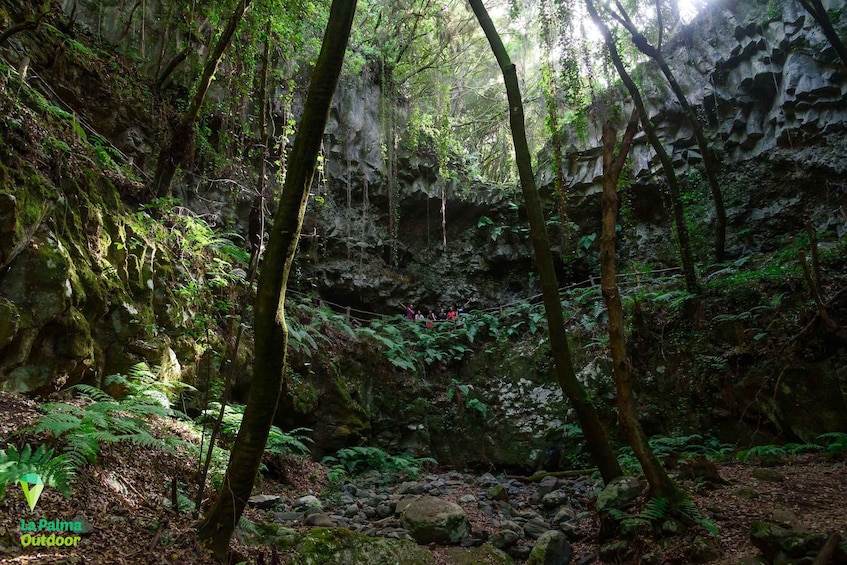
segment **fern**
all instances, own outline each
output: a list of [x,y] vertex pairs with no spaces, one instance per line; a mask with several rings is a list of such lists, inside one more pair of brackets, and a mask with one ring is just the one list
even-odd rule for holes
[[[99,389],[86,385],[76,385],[72,390],[94,401],[83,408],[66,403],[51,403],[43,406],[47,413],[40,418],[31,430],[36,433],[48,432],[55,440],[64,442],[63,454],[69,466],[75,470],[89,464],[95,464],[102,445],[126,442],[142,447],[169,450],[169,445],[151,435],[144,416],[168,417],[171,411],[143,394],[131,394],[119,401]],[[137,393],[150,389],[146,385],[135,383],[132,389]],[[118,378],[126,383],[132,383],[144,375],[137,375],[132,379]]]
[[669,517],[670,501],[663,497],[654,497],[649,499],[639,516],[643,519],[654,523],[659,522]]
[[296,428],[287,433],[275,426],[272,426],[265,449],[270,454],[284,457],[290,455],[306,455],[310,453],[310,448],[305,444],[315,442],[305,434],[313,431],[307,428]]
[[67,497],[71,495],[70,483],[74,474],[72,466],[65,455],[54,456],[54,450],[41,445],[34,452],[29,444],[26,444],[20,452],[12,444],[4,451],[0,451],[0,500],[4,495],[6,486],[15,483],[20,480],[22,476],[32,473],[38,474],[46,485],[54,488]]
[[673,504],[665,497],[654,497],[648,500],[644,507],[638,515],[633,515],[618,509],[611,508],[605,511],[609,516],[619,523],[622,530],[627,531],[648,527],[653,528],[660,527],[662,523],[676,515],[689,523],[695,523],[700,525],[713,535],[717,535],[718,531],[714,523],[702,517],[696,507],[688,496],[682,496]]
[[690,498],[686,496],[677,502],[676,509],[680,516],[684,519],[695,523],[705,528],[711,535],[718,535],[718,527],[711,521],[702,517],[697,508],[693,503]]
[[359,474],[369,471],[375,471],[385,473],[402,473],[414,477],[418,475],[426,463],[437,464],[436,460],[432,458],[416,458],[408,454],[392,455],[379,448],[365,446],[340,449],[335,456],[327,456],[321,461],[335,470],[334,475],[342,476],[342,471],[352,475]]
[[818,440],[822,440],[830,456],[835,457],[841,455],[847,454],[847,433],[835,432],[823,434],[817,437]]

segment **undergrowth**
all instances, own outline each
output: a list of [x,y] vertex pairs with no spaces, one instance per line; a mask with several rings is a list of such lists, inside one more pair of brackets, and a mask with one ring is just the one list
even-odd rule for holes
[[363,446],[340,449],[334,456],[327,456],[323,458],[322,463],[329,467],[328,476],[331,482],[337,483],[351,476],[360,475],[370,471],[388,475],[401,475],[406,478],[415,478],[423,471],[427,464],[437,464],[436,460],[429,457],[419,458],[406,454],[392,455],[379,448]]

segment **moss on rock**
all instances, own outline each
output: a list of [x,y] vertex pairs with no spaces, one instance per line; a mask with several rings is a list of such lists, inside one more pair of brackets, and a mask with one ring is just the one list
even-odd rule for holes
[[425,549],[409,541],[384,538],[374,538],[342,528],[314,528],[306,533],[297,543],[292,552],[286,559],[286,563],[293,565],[348,565],[354,563],[358,565],[395,565],[399,563],[406,565],[428,565],[436,563],[434,557]]

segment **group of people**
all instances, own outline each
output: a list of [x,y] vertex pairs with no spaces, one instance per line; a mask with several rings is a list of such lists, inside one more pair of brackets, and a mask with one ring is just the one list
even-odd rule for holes
[[433,327],[436,322],[453,322],[458,321],[471,301],[471,298],[462,305],[458,307],[454,306],[448,310],[442,306],[437,313],[430,309],[424,315],[421,309],[416,309],[414,304],[406,305],[400,302],[399,306],[405,311],[405,317],[409,320],[425,323],[427,327]]

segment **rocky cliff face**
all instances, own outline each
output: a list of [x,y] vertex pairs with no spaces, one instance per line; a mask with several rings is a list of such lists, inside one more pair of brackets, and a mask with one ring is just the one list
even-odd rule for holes
[[[712,4],[663,48],[663,54],[694,108],[722,163],[721,182],[728,205],[730,246],[736,254],[765,249],[777,236],[801,230],[803,219],[812,218],[818,230],[840,236],[847,230],[847,219],[841,207],[847,184],[847,74],[817,25],[798,3],[725,0]],[[678,174],[690,176],[702,160],[690,124],[656,65],[647,63],[636,72],[646,104],[663,143],[672,155]],[[623,252],[638,256],[640,248],[661,247],[668,234],[655,223],[668,224],[661,206],[662,171],[643,134],[637,136],[631,155],[631,178],[637,181],[633,204],[635,236]],[[581,225],[597,224],[602,169],[600,143],[601,117],[589,123],[587,146],[576,151],[577,135],[571,130],[568,181],[571,187],[573,215]],[[548,166],[539,170],[540,184],[549,186],[553,179],[548,155]],[[841,30],[847,23],[841,2],[832,2],[833,15],[840,18]],[[621,116],[628,116],[632,102],[621,88],[617,98],[625,102]],[[700,211],[706,212],[705,222],[712,220],[709,208],[695,206],[692,215],[697,223]],[[695,182],[688,182],[689,190],[703,197]]]
[[[222,330],[190,326],[209,314],[205,308],[221,296],[192,294],[192,273],[181,251],[159,243],[168,238],[150,231],[151,214],[121,203],[146,198],[139,185],[123,177],[94,133],[123,151],[123,166],[149,168],[169,113],[141,85],[155,73],[155,64],[131,70],[90,49],[53,28],[13,39],[1,52],[9,62],[0,75],[0,93],[19,92],[21,106],[4,94],[0,144],[0,384],[4,389],[50,391],[65,384],[123,370],[138,359],[172,367],[179,362],[186,381],[194,367],[203,368],[197,336]],[[365,73],[342,83],[325,140],[325,167],[310,207],[294,283],[341,305],[392,313],[400,300],[434,308],[475,297],[474,307],[499,304],[528,295],[533,288],[530,247],[516,192],[469,179],[458,162],[447,165],[456,175],[443,180],[436,154],[426,146],[397,145],[395,177],[387,183],[383,99],[377,79]],[[832,53],[812,21],[790,3],[771,14],[766,4],[751,2],[721,2],[666,46],[669,60],[702,117],[723,160],[723,179],[731,221],[730,242],[736,253],[777,247],[781,237],[794,237],[806,216],[812,218],[824,241],[844,234],[847,156],[845,95],[847,74],[836,67]],[[369,353],[352,351],[349,365],[331,359],[315,385],[320,392],[294,393],[286,402],[301,401],[299,415],[324,438],[323,447],[338,447],[371,433],[386,447],[444,451],[438,458],[459,462],[491,460],[513,466],[544,446],[527,442],[556,430],[566,409],[551,377],[548,356],[538,346],[518,352],[506,341],[500,350],[442,370],[432,382],[405,383],[403,376],[370,366]],[[675,263],[662,202],[661,180],[650,151],[640,139],[633,155],[633,177],[637,182],[623,248],[631,256]],[[168,2],[146,1],[127,26],[134,2],[79,2],[63,2],[65,20],[73,15],[94,34],[119,44],[124,33],[140,38],[143,20],[146,50],[163,45],[156,19]],[[648,65],[642,71],[646,94],[663,137],[697,201],[696,152],[690,129],[660,78]],[[228,190],[231,185],[192,176],[179,190],[185,204],[221,225],[227,221],[243,231],[249,209],[249,196]],[[598,230],[599,155],[596,146],[570,153],[571,215],[586,236]],[[483,387],[499,425],[468,454],[461,439],[451,438],[458,421],[470,429],[481,417],[445,394],[453,379]],[[7,78],[26,56],[31,57],[32,83],[51,88],[56,97],[39,98]],[[383,395],[382,382],[367,379],[384,373],[409,395],[405,402]],[[694,224],[709,226],[709,205],[705,199],[692,208]],[[0,0],[15,21],[22,18],[26,2]],[[754,379],[748,391],[727,402],[742,409],[758,389]],[[682,363],[662,374],[675,382],[693,368]],[[398,132],[406,128],[406,105],[395,100]],[[802,438],[826,428],[804,424],[791,431]],[[838,363],[827,369],[831,382],[844,371]],[[289,117],[279,108],[274,117],[280,130]],[[526,449],[492,454],[508,444],[522,444]],[[783,382],[794,385],[802,376],[791,371]],[[549,185],[550,172],[540,167],[541,184]],[[171,43],[164,46],[163,61],[174,55]],[[390,223],[397,222],[397,242],[392,242]],[[539,398],[550,406],[538,417]]]

